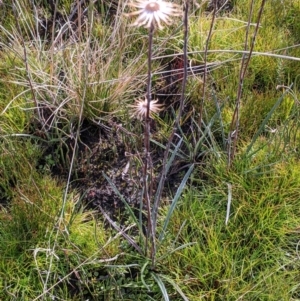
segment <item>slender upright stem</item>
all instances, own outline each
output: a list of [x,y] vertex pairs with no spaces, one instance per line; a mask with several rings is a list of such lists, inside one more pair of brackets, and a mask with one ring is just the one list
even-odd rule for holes
[[[184,62],[183,71],[182,88],[179,109],[175,121],[174,126],[168,140],[165,151],[162,165],[162,169],[159,186],[156,195],[154,202],[152,215],[153,217],[153,231],[155,234],[156,230],[158,211],[160,204],[163,188],[166,180],[167,172],[167,163],[169,156],[170,149],[173,142],[173,139],[179,126],[183,111],[185,103],[185,98],[187,78],[187,66],[188,62],[187,58],[188,32],[188,0],[186,0],[184,5],[185,5],[184,15],[183,19],[184,27],[184,34],[183,57],[183,64]],[[155,265],[155,252],[152,259],[152,267],[156,266]]]
[[[54,4],[54,0],[51,5],[51,1],[49,1],[52,11],[54,8],[52,29],[51,32],[52,32],[51,37],[51,42],[50,55],[51,59],[50,70],[50,83],[52,86],[53,82],[54,64],[54,56],[55,40],[55,36],[56,30],[55,30],[58,7],[59,0],[56,0]],[[54,5],[54,7],[52,6]]]
[[23,38],[21,27],[19,21],[20,19],[17,12],[20,11],[21,7],[18,7],[18,11],[16,6],[15,2],[12,7],[17,27],[21,41],[22,46],[23,48],[24,60],[25,68],[29,86],[32,96],[33,101],[35,106],[35,112],[37,112],[38,117],[38,121],[43,125],[44,125],[44,121],[41,114],[40,109],[40,108],[36,95],[34,87],[34,83],[33,83],[31,74],[29,70],[28,59],[26,47],[24,37]]
[[151,92],[151,83],[152,74],[151,70],[152,58],[152,48],[153,40],[154,24],[152,23],[149,30],[148,60],[148,66],[147,89],[146,95],[147,103],[147,108],[145,118],[144,142],[145,152],[145,157],[143,174],[144,188],[144,198],[147,208],[147,227],[146,244],[145,253],[147,253],[148,247],[148,240],[150,237],[151,249],[151,257],[153,256],[152,254],[155,253],[155,240],[151,212],[151,204],[153,184],[152,177],[152,164],[150,152],[150,131],[151,125],[150,114]]
[[199,122],[198,123],[200,128],[202,124],[203,115],[203,111],[205,100],[206,91],[207,71],[207,57],[209,45],[211,38],[216,16],[217,10],[217,0],[214,0],[214,8],[212,18],[208,35],[206,40],[204,54],[204,71],[203,75],[202,92],[202,99],[200,105],[199,118]]
[[235,155],[237,143],[239,132],[240,110],[240,105],[242,96],[244,79],[245,79],[247,69],[249,65],[252,56],[256,38],[259,28],[261,20],[264,7],[266,1],[262,0],[254,33],[252,37],[250,47],[250,51],[246,54],[248,47],[248,43],[250,31],[251,19],[253,14],[254,6],[254,0],[252,0],[250,8],[250,15],[249,15],[244,48],[244,53],[242,59],[239,77],[239,83],[238,87],[236,104],[235,109],[231,123],[230,128],[228,139],[228,144],[227,151],[228,161],[227,165],[229,169],[230,168]]

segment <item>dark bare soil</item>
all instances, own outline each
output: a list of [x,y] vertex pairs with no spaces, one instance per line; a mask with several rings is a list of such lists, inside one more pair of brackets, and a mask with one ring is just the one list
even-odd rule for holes
[[[134,150],[133,148],[129,151],[128,146],[124,144],[123,137],[124,131],[129,134],[127,131],[114,123],[109,124],[111,127],[106,126],[105,129],[96,125],[84,123],[82,127],[78,157],[72,183],[73,187],[79,190],[82,195],[83,204],[90,209],[94,209],[98,211],[100,207],[111,216],[118,217],[124,214],[125,205],[120,196],[133,208],[140,209],[140,203],[142,199],[143,183],[142,177],[144,154]],[[181,162],[175,160],[170,173],[167,179],[164,196],[168,196],[173,195],[182,178],[182,173],[177,173],[177,168],[180,168]],[[161,165],[163,156],[163,150],[153,145],[152,158],[154,170],[155,187],[158,181],[161,169]],[[142,143],[144,137],[139,137]]]

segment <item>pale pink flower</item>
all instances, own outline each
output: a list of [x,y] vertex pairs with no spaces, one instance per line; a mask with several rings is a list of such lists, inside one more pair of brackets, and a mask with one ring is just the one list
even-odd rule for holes
[[[147,98],[143,99],[137,99],[135,103],[135,104],[129,106],[133,109],[131,116],[129,117],[133,118],[136,118],[140,120],[143,120],[145,117],[147,113]],[[151,101],[150,102],[150,117],[153,118],[155,114],[159,113],[163,108],[163,105],[161,104],[157,104],[158,100],[153,100]]]
[[132,16],[139,15],[135,21],[132,25],[135,26],[143,26],[147,28],[150,28],[152,24],[157,25],[160,30],[164,27],[160,24],[163,22],[169,26],[172,22],[172,16],[178,16],[182,15],[182,11],[179,5],[164,1],[158,0],[134,0],[128,4],[133,7],[138,8],[138,10],[130,13],[129,12],[128,16]]

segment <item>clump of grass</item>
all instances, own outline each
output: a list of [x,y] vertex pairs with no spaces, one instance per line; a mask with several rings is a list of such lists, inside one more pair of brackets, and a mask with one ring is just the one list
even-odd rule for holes
[[[35,179],[33,174],[27,183],[21,183],[16,187],[14,196],[7,208],[2,210],[0,216],[1,233],[0,237],[1,245],[0,250],[1,256],[0,273],[6,281],[1,283],[1,299],[6,300],[8,295],[25,300],[31,300],[47,296],[59,296],[65,300],[71,299],[73,294],[78,295],[81,287],[91,286],[87,270],[99,271],[104,270],[104,264],[120,253],[118,236],[110,238],[108,229],[104,230],[104,224],[94,219],[92,212],[78,210],[78,196],[70,195],[66,206],[62,209],[62,197],[63,188],[58,185],[56,181],[46,176],[41,179]],[[62,219],[59,214],[61,210],[64,210]],[[88,268],[93,263],[93,269]]]
[[[180,251],[180,255],[169,258],[171,266],[178,259],[183,282],[183,286],[190,300],[196,300],[200,295],[209,300],[222,300],[224,297],[237,300],[273,300],[293,298],[299,294],[297,252],[297,230],[299,223],[299,213],[297,209],[297,201],[299,197],[299,171],[297,167],[298,161],[292,158],[270,165],[264,156],[259,157],[255,154],[252,158],[252,163],[243,164],[243,159],[237,160],[234,171],[226,172],[226,165],[222,161],[214,167],[225,165],[219,173],[213,172],[209,181],[202,182],[201,189],[193,188],[187,191],[174,216],[170,234],[173,238],[177,235],[180,225],[184,222],[179,238],[181,244],[195,240],[196,244]],[[229,194],[232,196],[229,223],[225,225],[225,219]]]
[[37,146],[31,144],[31,142],[18,139],[17,137],[13,137],[9,138],[2,138],[1,145],[1,149],[2,155],[0,161],[0,176],[1,178],[0,183],[1,191],[0,193],[2,201],[7,202],[14,195],[13,188],[19,183],[23,183],[30,179],[28,177],[35,168],[35,163],[38,159],[41,153]]
[[1,273],[6,280],[1,289],[2,298],[5,299],[9,295],[24,299],[28,298],[31,299],[36,295],[41,288],[39,281],[34,269],[33,250],[40,241],[44,241],[46,233],[52,228],[55,223],[55,218],[60,206],[60,201],[61,189],[57,190],[57,185],[48,177],[43,179],[37,183],[32,173],[28,180],[18,184],[15,188],[14,196],[6,209],[3,208],[1,212],[1,233],[0,237],[1,243]]
[[[122,36],[125,32],[119,32],[116,28],[122,28],[122,24],[116,23],[115,28],[101,23],[101,19],[96,19],[92,9],[88,15],[88,19],[84,25],[86,29],[78,28],[80,41],[76,44],[72,42],[78,33],[73,31],[70,24],[66,21],[65,30],[68,34],[67,39],[63,39],[60,32],[54,38],[53,45],[40,44],[38,34],[30,36],[32,47],[28,47],[28,41],[24,37],[25,45],[18,44],[21,33],[5,31],[8,38],[14,38],[14,49],[19,49],[18,56],[23,64],[26,60],[22,53],[24,45],[28,56],[27,60],[37,95],[40,104],[48,108],[53,108],[53,114],[63,112],[70,115],[77,115],[83,96],[87,95],[86,106],[94,108],[94,116],[99,116],[99,112],[108,113],[115,110],[122,101],[126,103],[128,93],[133,90],[133,78],[143,70],[143,66],[135,64],[131,59],[123,60],[125,54],[130,52],[135,46],[131,36]],[[129,64],[132,70],[136,67],[136,73],[132,71],[130,76],[126,69]],[[24,24],[29,32],[34,25],[29,22]],[[4,45],[4,52],[10,50]],[[124,22],[124,18],[120,18],[119,22]],[[134,60],[140,60],[135,55]],[[88,108],[86,113],[88,116]]]

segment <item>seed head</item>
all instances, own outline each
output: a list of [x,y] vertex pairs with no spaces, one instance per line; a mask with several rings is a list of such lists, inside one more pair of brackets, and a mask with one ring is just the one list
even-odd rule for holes
[[[145,117],[147,113],[147,98],[143,99],[137,99],[135,103],[135,104],[130,106],[133,110],[132,115],[131,113],[131,118],[136,118],[140,120],[143,120]],[[158,100],[153,100],[151,101],[150,102],[150,117],[153,118],[155,114],[159,113],[163,108],[163,105],[161,104],[157,104]]]

